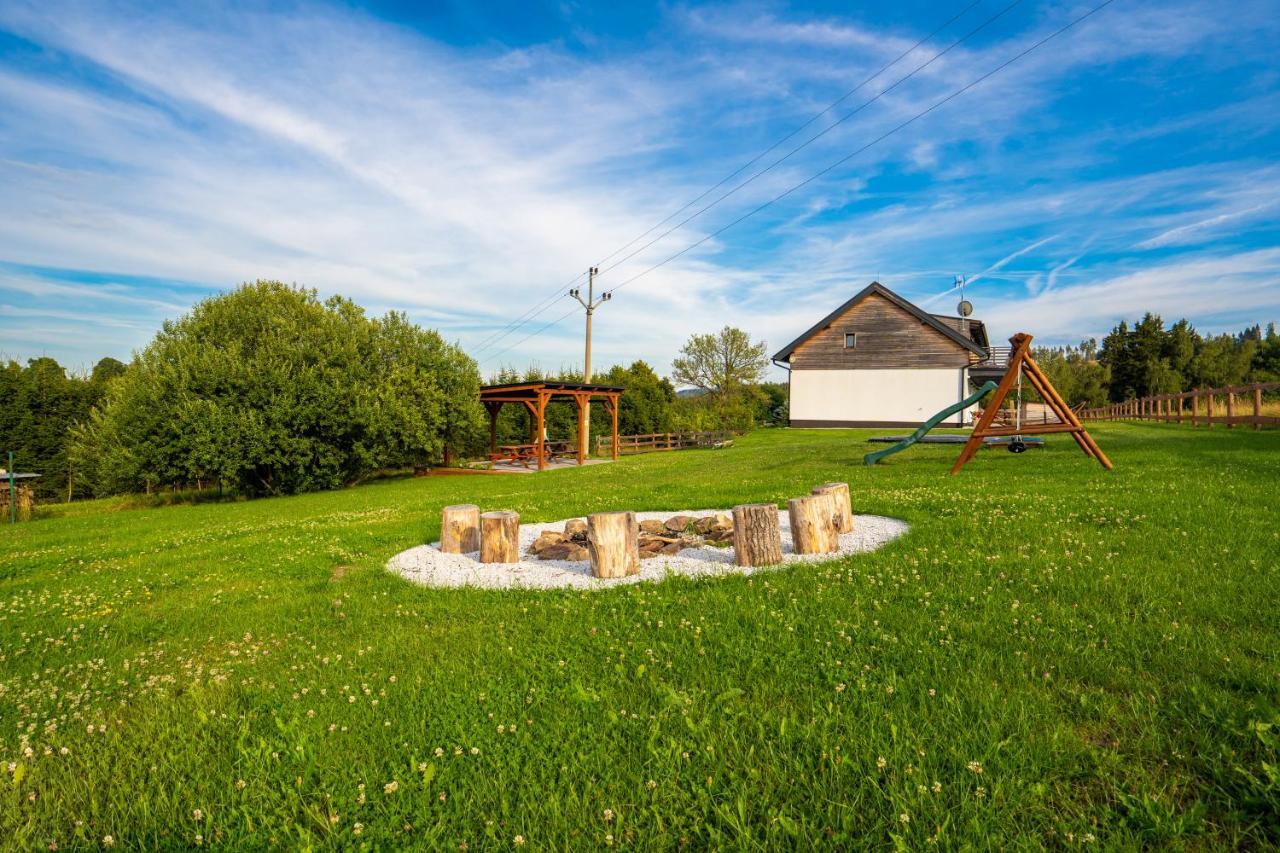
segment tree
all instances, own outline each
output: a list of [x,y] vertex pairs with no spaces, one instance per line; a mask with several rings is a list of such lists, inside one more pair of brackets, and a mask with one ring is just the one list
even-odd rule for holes
[[[669,380],[660,376],[644,360],[637,360],[628,367],[615,366],[602,376],[593,377],[593,381],[620,386],[626,389],[619,399],[619,433],[625,435],[647,434],[672,431],[673,427],[673,408],[676,398],[675,388]],[[602,406],[593,406],[592,435],[609,435],[611,423]]]
[[1233,335],[1219,335],[1204,340],[1191,364],[1192,381],[1196,387],[1218,387],[1243,382],[1250,368],[1258,342],[1254,340],[1240,341]]
[[99,490],[113,492],[216,481],[248,494],[280,494],[335,487],[354,482],[378,470],[441,460],[446,443],[460,448],[474,446],[483,421],[478,400],[479,377],[474,362],[458,349],[394,312],[372,320],[353,302],[337,296],[322,302],[314,291],[261,281],[204,301],[179,320],[168,322],[125,372],[108,381],[106,398],[90,419],[75,431],[75,457]]
[[1112,401],[1118,402],[1134,395],[1137,384],[1135,380],[1133,362],[1130,346],[1130,334],[1127,322],[1122,320],[1103,340],[1099,354],[1099,361],[1108,367],[1110,372],[1109,395]]
[[740,431],[752,428],[757,420],[757,411],[767,405],[757,386],[765,374],[768,364],[766,343],[762,341],[753,344],[745,331],[727,326],[717,333],[691,336],[678,357],[673,360],[673,378],[677,384],[691,386],[704,392],[701,396],[680,396],[675,412],[675,422],[681,430],[731,429]]
[[767,346],[763,341],[753,344],[745,331],[727,326],[717,334],[693,335],[681,350],[681,355],[673,360],[673,378],[677,384],[698,388],[723,398],[744,386],[757,383],[763,378],[769,362],[766,356]]
[[10,361],[0,374],[0,451],[11,450],[15,452],[15,467],[43,475],[32,484],[37,496],[43,499],[68,496],[74,470],[68,454],[68,434],[72,424],[87,417],[93,405],[101,398],[108,380],[104,375],[99,381],[69,374],[56,360],[48,357],[30,359],[24,369],[15,361]]

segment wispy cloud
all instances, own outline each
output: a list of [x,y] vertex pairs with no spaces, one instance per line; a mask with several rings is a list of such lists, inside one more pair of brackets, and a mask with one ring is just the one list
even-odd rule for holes
[[[460,44],[338,4],[187,6],[17,0],[0,7],[0,27],[36,48],[0,56],[0,100],[7,128],[0,140],[0,261],[0,290],[11,308],[0,321],[5,350],[44,331],[63,330],[48,346],[80,362],[144,344],[148,326],[242,280],[269,276],[351,296],[375,310],[399,309],[473,347],[586,266],[648,228],[911,45],[941,20],[909,20],[874,6],[839,15],[753,4],[669,7],[651,34],[546,39],[509,47],[487,38]],[[1207,1],[1127,0],[824,179],[630,286],[596,316],[596,359],[602,363],[645,357],[662,369],[688,333],[733,322],[774,343],[787,339],[874,277],[931,306],[947,295],[953,273],[970,272],[979,311],[1002,334],[1044,321],[1044,334],[1076,335],[1062,324],[1074,316],[1085,334],[1101,319],[1060,308],[1068,293],[1114,307],[1131,304],[1112,289],[1154,295],[1143,269],[1173,276],[1240,261],[1231,294],[1258,294],[1249,278],[1270,275],[1258,255],[1276,244],[1280,174],[1270,162],[1280,123],[1270,111],[1277,74],[1265,1],[1243,4],[1236,24]],[[696,240],[871,139],[1078,14],[1077,4],[1025,4],[803,153],[602,279],[607,288]],[[574,315],[491,362],[574,364],[580,360],[581,316]],[[984,6],[902,63],[904,73],[995,10]],[[94,316],[114,318],[110,336],[64,334]],[[567,301],[504,340],[509,345],[570,307]],[[78,280],[75,271],[120,272],[120,282]]]

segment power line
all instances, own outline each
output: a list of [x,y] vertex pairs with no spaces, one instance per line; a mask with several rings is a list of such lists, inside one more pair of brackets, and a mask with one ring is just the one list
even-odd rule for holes
[[487,363],[497,358],[550,328],[562,322],[578,310],[576,306],[566,313],[548,323],[503,349],[483,359],[480,363]]
[[476,355],[496,343],[522,325],[549,308],[552,303],[562,295],[586,273],[580,273],[558,288],[530,309],[503,328],[492,334],[478,345],[475,351]]
[[627,255],[604,270],[606,274],[620,265],[695,219],[753,182],[850,119],[924,70],[958,46],[968,40],[1020,4],[1024,0],[1015,0],[1006,6],[907,74],[830,125],[795,147],[762,169],[642,246]]
[[[596,262],[593,266],[598,267],[628,248],[697,203],[805,129],[893,67],[982,2],[982,0],[974,0],[966,6],[889,62],[784,136],[700,194],[640,234]],[[580,278],[579,274],[512,322],[480,343],[476,350],[477,355],[551,307],[552,303]],[[642,248],[647,248],[672,231],[668,231]],[[850,118],[852,114],[839,121],[837,125]],[[634,253],[623,260],[629,259]]]
[[600,266],[701,200],[809,126],[890,69],[983,1],[975,0],[878,70],[777,141],[694,198],[642,233],[597,262],[595,266]]
[[681,250],[613,287],[612,292],[620,289],[687,253],[825,175],[973,88],[1108,6],[1116,0],[1105,0],[1103,2],[1033,44],[1019,53],[962,87],[958,89],[854,151],[713,232],[708,234]]

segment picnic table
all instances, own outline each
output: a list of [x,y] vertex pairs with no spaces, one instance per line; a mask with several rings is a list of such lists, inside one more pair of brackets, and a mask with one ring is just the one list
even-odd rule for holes
[[[531,443],[525,444],[499,445],[496,452],[488,454],[489,460],[494,463],[506,462],[521,465],[527,468],[538,461],[538,445]],[[543,445],[543,459],[545,463],[553,462],[563,454],[568,446],[568,442],[556,441],[545,441]]]

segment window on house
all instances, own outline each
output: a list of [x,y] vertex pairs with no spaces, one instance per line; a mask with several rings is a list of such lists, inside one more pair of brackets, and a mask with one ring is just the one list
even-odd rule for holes
[[844,345],[845,349],[851,349],[855,348],[857,335],[854,333],[846,333],[844,337]]

